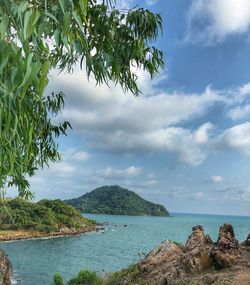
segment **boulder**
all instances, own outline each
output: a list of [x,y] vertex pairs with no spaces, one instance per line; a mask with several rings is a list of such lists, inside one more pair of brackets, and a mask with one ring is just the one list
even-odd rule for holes
[[235,236],[234,230],[231,224],[224,224],[220,227],[218,239],[217,243],[221,250],[222,249],[228,250],[232,249],[236,249],[239,247],[239,243]]
[[182,248],[176,243],[167,240],[161,244],[152,251],[140,262],[139,267],[139,268],[142,272],[149,273],[160,266],[166,264],[167,267],[171,266],[172,262],[176,264],[178,260],[180,260],[183,253]]
[[239,253],[239,243],[235,236],[233,227],[229,224],[225,224],[220,227],[219,234],[217,242],[213,248],[211,252],[211,255],[213,259],[214,266],[219,269],[230,267],[236,263]]
[[10,262],[7,257],[7,256],[4,251],[0,249],[0,285],[11,285],[12,271],[12,266]]
[[189,237],[186,243],[185,250],[185,256],[183,261],[188,271],[192,273],[201,272],[205,271],[207,269],[211,266],[211,258],[210,254],[213,243],[210,237],[209,236],[204,234],[204,231],[202,227],[198,225],[192,228],[192,233]]
[[[183,255],[183,248],[178,244],[167,240],[155,249],[148,254],[139,264],[138,268],[142,272],[143,276],[147,276],[148,284],[155,285],[159,285],[174,284],[176,283],[172,283],[175,279],[179,280],[183,273],[182,268],[182,264],[181,260]],[[132,281],[128,281],[126,284],[130,285]]]
[[192,229],[192,234],[189,236],[185,246],[185,251],[188,252],[188,251],[190,252],[194,249],[198,247],[210,247],[214,244],[209,236],[204,234],[204,231],[202,226],[198,225],[199,226],[194,226]]

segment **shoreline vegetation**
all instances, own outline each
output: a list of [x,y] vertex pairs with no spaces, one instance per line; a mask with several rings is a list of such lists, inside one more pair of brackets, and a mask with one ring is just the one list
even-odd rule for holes
[[38,202],[37,203],[29,202],[19,198],[9,199],[0,202],[0,242],[19,240],[51,238],[76,235],[97,230],[97,224],[94,220],[88,219],[82,216],[81,212],[59,200],[49,200],[45,199]]

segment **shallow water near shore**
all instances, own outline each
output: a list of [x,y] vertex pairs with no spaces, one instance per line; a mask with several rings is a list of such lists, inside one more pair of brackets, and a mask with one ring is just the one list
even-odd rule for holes
[[26,285],[50,285],[54,272],[60,272],[67,280],[73,277],[80,270],[84,268],[102,273],[119,270],[131,264],[136,262],[157,245],[166,239],[173,240],[177,242],[185,242],[191,231],[192,226],[199,224],[203,225],[205,232],[210,235],[213,240],[216,240],[219,228],[223,223],[231,223],[234,227],[236,237],[242,242],[250,231],[250,217],[230,216],[203,215],[185,214],[172,214],[173,217],[144,217],[126,216],[94,215],[86,214],[85,216],[100,222],[105,222],[105,229],[95,233],[84,234],[80,236],[65,237],[53,239],[49,239],[18,241],[7,243],[3,243],[0,245],[6,252],[9,256],[14,268],[14,276],[15,284]]

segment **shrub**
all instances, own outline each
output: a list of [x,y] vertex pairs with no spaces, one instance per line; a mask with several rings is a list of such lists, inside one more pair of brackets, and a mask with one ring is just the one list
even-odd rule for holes
[[94,272],[93,272],[86,270],[81,270],[78,274],[76,278],[71,279],[68,283],[68,285],[100,285],[101,283],[101,278]]
[[58,273],[55,273],[53,277],[53,281],[52,285],[64,285],[64,281],[62,276]]

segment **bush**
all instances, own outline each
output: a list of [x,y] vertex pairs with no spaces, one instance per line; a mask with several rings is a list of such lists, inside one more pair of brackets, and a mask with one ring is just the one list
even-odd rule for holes
[[64,285],[64,281],[62,276],[58,273],[55,273],[53,277],[53,281],[52,285]]
[[71,279],[68,283],[68,285],[100,285],[101,283],[101,278],[94,272],[93,272],[86,270],[81,270],[78,274],[76,278]]

